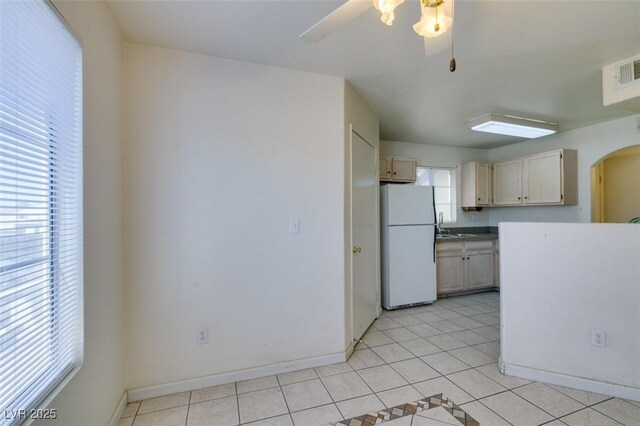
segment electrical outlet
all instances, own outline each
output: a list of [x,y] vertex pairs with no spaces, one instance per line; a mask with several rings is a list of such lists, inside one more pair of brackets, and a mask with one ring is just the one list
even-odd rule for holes
[[595,330],[591,330],[591,345],[597,347],[605,347],[606,345],[606,334],[604,330],[600,330],[594,329]]
[[203,344],[207,344],[209,340],[208,328],[204,327],[197,330],[197,344],[201,345]]

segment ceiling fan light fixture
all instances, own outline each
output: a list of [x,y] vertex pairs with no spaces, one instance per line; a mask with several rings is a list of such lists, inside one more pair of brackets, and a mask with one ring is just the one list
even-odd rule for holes
[[468,126],[471,130],[496,134],[532,139],[550,135],[556,133],[559,128],[558,124],[518,117],[489,113],[468,121]]
[[453,22],[453,18],[447,16],[444,10],[444,0],[422,0],[421,4],[422,12],[421,17],[418,23],[413,26],[414,31],[419,35],[428,38],[435,38],[445,33],[451,26]]
[[376,10],[378,10],[381,16],[380,18],[383,23],[388,26],[392,25],[395,18],[394,12],[395,8],[401,4],[406,0],[373,0],[373,4]]

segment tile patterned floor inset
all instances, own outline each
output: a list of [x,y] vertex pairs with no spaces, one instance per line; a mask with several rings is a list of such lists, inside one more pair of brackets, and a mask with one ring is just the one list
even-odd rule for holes
[[374,425],[391,422],[406,417],[411,416],[440,407],[450,414],[452,419],[457,420],[460,425],[469,426],[479,426],[478,422],[452,401],[442,394],[438,394],[419,400],[403,404],[376,412],[369,413],[334,423],[337,426],[363,426]]

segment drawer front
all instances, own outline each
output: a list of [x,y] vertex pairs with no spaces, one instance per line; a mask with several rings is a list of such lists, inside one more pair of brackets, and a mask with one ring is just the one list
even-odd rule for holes
[[478,241],[466,241],[465,243],[465,247],[467,251],[492,251],[493,249],[493,240],[482,240]]
[[436,246],[436,255],[441,254],[439,253],[450,255],[458,252],[461,256],[464,249],[464,242],[460,241],[456,241],[448,242],[437,241]]

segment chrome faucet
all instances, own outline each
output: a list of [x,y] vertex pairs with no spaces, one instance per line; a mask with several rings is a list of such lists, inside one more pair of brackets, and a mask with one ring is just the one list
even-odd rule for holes
[[443,234],[451,232],[450,231],[442,227],[443,221],[443,212],[441,212],[438,214],[438,218],[437,229],[439,234]]

